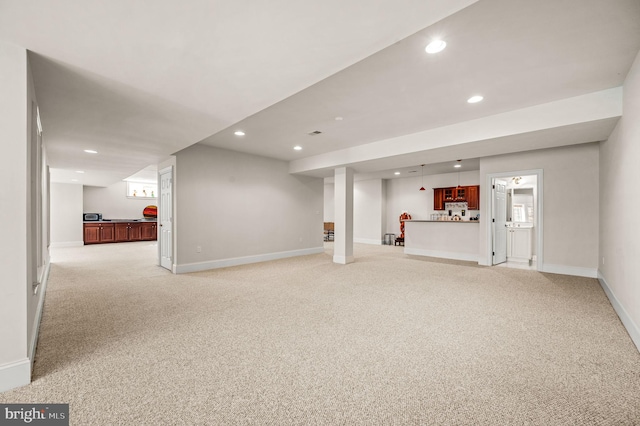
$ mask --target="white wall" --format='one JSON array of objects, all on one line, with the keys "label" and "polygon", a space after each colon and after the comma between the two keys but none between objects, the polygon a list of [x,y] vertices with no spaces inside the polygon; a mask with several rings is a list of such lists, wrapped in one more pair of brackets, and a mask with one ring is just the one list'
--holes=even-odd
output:
[{"label": "white wall", "polygon": [[354,242],[372,244],[381,244],[382,242],[386,220],[386,180],[380,179],[373,179],[354,182],[354,205],[353,209],[354,217],[353,231]]},{"label": "white wall", "polygon": [[121,181],[107,187],[99,187],[85,186],[83,194],[84,199],[83,204],[83,212],[94,213],[103,213],[103,218],[114,219],[133,219],[142,218],[144,208],[149,205],[157,205],[157,199],[139,199],[126,197],[127,185],[125,181]]},{"label": "white wall", "polygon": [[38,125],[38,105],[34,82],[29,61],[27,56],[27,121],[28,125],[27,138],[28,147],[27,152],[28,165],[27,170],[29,184],[27,188],[28,199],[27,204],[27,280],[25,284],[27,295],[27,320],[28,354],[32,364],[34,360],[40,320],[48,276],[50,236],[49,228],[50,222],[50,191],[46,150]]},{"label": "white wall", "polygon": [[640,348],[640,222],[638,218],[640,211],[640,198],[637,190],[640,179],[640,53],[626,78],[623,90],[623,115],[608,140],[600,144],[600,185],[601,193],[599,231],[600,240],[599,255],[599,276],[608,295],[639,350]]},{"label": "white wall", "polygon": [[0,159],[0,176],[5,184],[0,187],[0,220],[5,224],[0,250],[0,268],[2,275],[0,282],[0,392],[30,383],[31,366],[35,353],[41,309],[45,291],[49,261],[48,249],[49,221],[49,192],[47,174],[46,151],[39,141],[36,123],[37,101],[26,49],[0,42],[0,135],[3,142],[3,154]]},{"label": "white wall", "polygon": [[176,196],[178,231],[176,260],[178,272],[211,268],[292,255],[323,252],[323,179],[289,174],[287,162],[201,145],[194,145],[176,154]]},{"label": "white wall", "polygon": [[[579,145],[481,158],[480,163],[481,182],[485,182],[487,174],[539,169],[543,169],[543,188],[541,201],[543,206],[543,270],[561,272],[578,275],[594,276],[597,268],[598,249],[599,185],[598,181],[599,159],[599,148],[597,143]],[[485,191],[481,193],[480,259],[487,259],[488,230],[490,225],[490,191]]]},{"label": "white wall", "polygon": [[83,186],[77,184],[51,183],[51,243],[52,247],[59,247],[83,245],[83,231],[82,224],[83,202]]},{"label": "white wall", "polygon": [[[27,354],[27,294],[25,287],[27,280],[27,194],[27,74],[27,57],[24,49],[0,42],[0,86],[2,94],[0,98],[0,134],[3,141],[3,154],[0,158],[0,175],[4,184],[0,186],[0,220],[5,224],[2,241],[0,245],[0,268],[2,272],[2,279],[0,283],[0,359],[0,391],[13,387],[15,379],[25,384],[29,383],[28,377],[25,382],[23,377],[15,377],[13,365],[19,364],[29,372]],[[24,373],[22,368],[17,374]]]},{"label": "white wall", "polygon": [[324,186],[324,222],[335,222],[335,188],[334,183],[325,183]]}]

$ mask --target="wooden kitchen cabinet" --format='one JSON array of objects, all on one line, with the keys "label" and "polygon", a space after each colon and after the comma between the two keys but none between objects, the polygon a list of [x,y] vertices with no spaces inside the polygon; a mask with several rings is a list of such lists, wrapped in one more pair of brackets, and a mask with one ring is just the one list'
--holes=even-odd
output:
[{"label": "wooden kitchen cabinet", "polygon": [[466,187],[451,187],[447,188],[442,188],[444,192],[444,202],[462,202],[466,201]]},{"label": "wooden kitchen cabinet", "polygon": [[157,240],[157,223],[155,222],[142,222],[141,225],[141,236],[143,241]]},{"label": "wooden kitchen cabinet", "polygon": [[479,185],[474,186],[467,186],[467,196],[468,210],[480,210],[479,199],[480,201],[479,192]]},{"label": "wooden kitchen cabinet", "polygon": [[115,231],[114,224],[110,223],[84,223],[84,245],[89,244],[106,243],[115,242]]},{"label": "wooden kitchen cabinet", "polygon": [[445,210],[445,203],[450,202],[468,202],[468,210],[479,210],[479,186],[464,186],[462,187],[434,188],[434,210]]},{"label": "wooden kitchen cabinet", "polygon": [[115,223],[115,238],[116,242],[137,241],[142,241],[142,224],[138,222],[125,222],[121,223]]},{"label": "wooden kitchen cabinet", "polygon": [[444,188],[434,188],[434,210],[444,210],[444,205],[445,201],[444,196]]},{"label": "wooden kitchen cabinet", "polygon": [[84,223],[83,228],[84,244],[114,243],[117,242],[142,241],[151,241],[157,239],[157,222],[140,222],[132,221],[130,222],[120,222],[108,223],[102,222],[88,223]]}]

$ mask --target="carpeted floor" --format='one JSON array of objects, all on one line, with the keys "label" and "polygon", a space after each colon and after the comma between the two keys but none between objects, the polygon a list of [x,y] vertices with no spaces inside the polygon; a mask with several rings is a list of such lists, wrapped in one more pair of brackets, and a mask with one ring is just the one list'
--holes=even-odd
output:
[{"label": "carpeted floor", "polygon": [[487,425],[640,425],[640,356],[596,280],[505,268],[488,268],[469,263],[403,255],[402,247],[355,245],[356,262],[345,266],[331,263],[332,243],[327,243],[325,254],[175,276],[155,265],[156,245],[145,242],[54,249],[32,385],[0,394],[0,402],[70,403],[72,425],[245,425],[336,424]]}]

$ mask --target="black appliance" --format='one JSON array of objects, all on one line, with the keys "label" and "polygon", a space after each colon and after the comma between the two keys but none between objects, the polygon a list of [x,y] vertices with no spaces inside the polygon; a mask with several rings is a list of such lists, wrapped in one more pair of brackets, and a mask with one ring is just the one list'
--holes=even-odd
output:
[{"label": "black appliance", "polygon": [[102,214],[100,213],[83,213],[83,221],[101,221],[102,219]]}]

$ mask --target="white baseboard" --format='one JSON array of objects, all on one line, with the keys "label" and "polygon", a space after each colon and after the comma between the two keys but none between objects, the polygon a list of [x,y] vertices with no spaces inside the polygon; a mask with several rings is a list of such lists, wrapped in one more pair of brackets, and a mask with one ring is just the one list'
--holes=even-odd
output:
[{"label": "white baseboard", "polygon": [[31,377],[31,364],[29,358],[24,359],[13,363],[2,365],[0,367],[0,392],[8,391],[8,390],[27,385],[30,383]]},{"label": "white baseboard", "polygon": [[479,258],[478,254],[466,253],[455,252],[451,252],[436,250],[431,250],[411,248],[406,248],[405,246],[404,253],[406,254],[432,257],[449,259],[467,261],[478,262]]},{"label": "white baseboard", "polygon": [[324,253],[324,247],[312,248],[282,252],[270,253],[243,257],[223,259],[202,262],[185,264],[179,265],[175,265],[174,272],[175,274],[195,272],[212,269],[269,261],[292,257],[314,254]]},{"label": "white baseboard", "polygon": [[640,351],[640,328],[629,315],[622,304],[618,300],[606,281],[603,275],[598,270],[598,279],[600,284],[617,314],[638,350]]},{"label": "white baseboard", "polygon": [[70,241],[68,242],[52,242],[50,245],[51,248],[55,248],[74,247],[82,246],[84,245],[84,241]]},{"label": "white baseboard", "polygon": [[382,245],[382,240],[376,239],[355,238],[354,238],[353,242],[356,243],[368,244],[375,245]]},{"label": "white baseboard", "polygon": [[560,274],[593,278],[597,278],[598,274],[597,269],[593,268],[589,268],[575,267],[563,265],[557,265],[545,263],[544,262],[541,272]]}]

